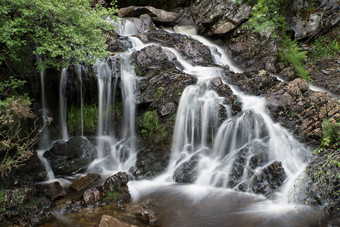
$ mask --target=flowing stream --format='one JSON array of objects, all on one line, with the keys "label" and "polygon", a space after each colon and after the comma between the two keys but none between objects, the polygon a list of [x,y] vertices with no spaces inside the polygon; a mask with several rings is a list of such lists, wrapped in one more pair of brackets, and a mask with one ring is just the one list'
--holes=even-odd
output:
[{"label": "flowing stream", "polygon": [[[207,67],[192,65],[183,58],[179,52],[172,48],[161,47],[166,51],[175,55],[180,65],[179,69],[197,78],[197,84],[186,87],[182,94],[177,111],[169,164],[162,175],[150,180],[129,181],[129,189],[134,201],[150,198],[159,201],[157,207],[160,211],[160,224],[168,226],[286,226],[313,225],[316,221],[310,216],[309,209],[288,202],[295,181],[302,172],[310,158],[310,151],[291,136],[288,131],[273,121],[267,113],[265,98],[245,95],[235,87],[229,85],[233,93],[242,103],[242,111],[234,117],[231,113],[231,107],[224,103],[224,97],[219,96],[211,87],[211,79],[218,77],[225,83],[222,67],[227,66],[234,72],[243,72],[232,61],[221,47],[198,35],[190,28],[190,36],[208,47],[216,64],[221,67]],[[127,171],[135,165],[137,157],[136,122],[138,78],[131,63],[131,54],[147,46],[134,36],[138,32],[131,21],[122,19],[116,30],[119,35],[127,37],[133,46],[123,53],[119,53],[95,64],[95,70],[98,82],[98,122],[96,146],[98,152],[96,160],[89,166],[88,170],[97,172],[105,176],[109,176],[119,171]],[[242,183],[250,180],[253,175],[275,162],[280,162],[285,171],[286,179],[280,189],[269,199],[262,195],[254,194],[251,186],[240,193],[238,189]],[[112,115],[116,105],[117,87],[119,76],[122,101],[123,116],[120,133],[114,133]],[[65,109],[61,109],[62,139],[68,139]],[[60,107],[65,106],[64,93],[64,80],[67,75],[63,70],[60,85]],[[186,33],[185,29],[177,27],[175,32]],[[305,222],[301,221],[299,214],[308,216]],[[78,75],[81,81],[81,70],[78,69]],[[292,221],[287,221],[283,217],[288,217]],[[190,183],[185,185],[175,182]]]}]

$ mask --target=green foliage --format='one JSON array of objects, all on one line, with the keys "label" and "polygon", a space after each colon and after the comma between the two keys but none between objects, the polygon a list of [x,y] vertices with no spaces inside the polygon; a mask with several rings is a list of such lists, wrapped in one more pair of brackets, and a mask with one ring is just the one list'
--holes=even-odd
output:
[{"label": "green foliage", "polygon": [[[84,104],[83,107],[84,132],[86,134],[93,134],[96,130],[98,122],[98,109],[96,105],[90,105]],[[69,131],[71,134],[76,135],[81,133],[81,111],[80,107],[70,106],[72,107],[68,110],[67,117],[67,123]]]},{"label": "green foliage", "polygon": [[162,87],[158,87],[156,92],[154,96],[156,100],[159,100],[163,92],[164,88]]},{"label": "green foliage", "polygon": [[252,12],[252,16],[248,22],[247,28],[252,29],[258,32],[265,32],[269,34],[273,38],[278,37],[278,32],[285,32],[288,27],[284,17],[280,11],[287,3],[285,0],[259,0],[254,7]]},{"label": "green foliage", "polygon": [[30,158],[33,153],[33,147],[37,141],[41,131],[34,125],[33,129],[29,131],[23,130],[21,126],[25,119],[35,119],[36,117],[30,108],[31,102],[27,95],[15,95],[17,90],[21,88],[26,82],[12,78],[11,80],[2,82],[0,84],[1,91],[11,89],[11,95],[0,100],[0,169],[1,175],[6,174],[12,170],[12,168],[17,168]]},{"label": "green foliage", "polygon": [[325,145],[330,146],[328,145],[333,144],[340,143],[340,123],[336,123],[334,124],[329,122],[328,119],[325,119],[322,124],[323,140],[329,140],[328,144]]},{"label": "green foliage", "polygon": [[119,192],[113,191],[109,191],[105,197],[102,199],[105,201],[109,201],[116,200],[120,199],[121,196]]},{"label": "green foliage", "polygon": [[160,140],[166,136],[165,128],[160,124],[157,112],[156,110],[152,111],[146,111],[139,119],[139,124],[141,128],[141,133],[144,138],[149,138],[152,134],[157,133],[157,137],[155,139],[156,142],[160,141]]},{"label": "green foliage", "polygon": [[79,62],[88,63],[92,63],[97,58],[104,58],[107,54],[105,40],[101,35],[102,30],[112,30],[113,28],[106,18],[114,15],[117,11],[115,7],[108,10],[99,5],[91,6],[92,0],[70,0],[66,1],[62,0],[0,0],[0,44],[1,48],[0,55],[0,65],[4,60],[20,60],[21,56],[18,56],[18,51],[23,48],[28,47],[32,47],[33,53],[43,56],[42,60],[37,67],[41,70],[50,67],[58,68],[65,67],[71,63],[75,64]]},{"label": "green foliage", "polygon": [[330,40],[330,38],[324,37],[320,37],[313,42],[315,43],[312,43],[313,48],[311,52],[311,57],[316,60],[327,56],[333,56],[340,55],[340,37],[339,37],[336,39]]},{"label": "green foliage", "polygon": [[298,76],[311,82],[312,80],[309,75],[309,73],[304,67],[304,62],[307,58],[307,52],[303,51],[302,50],[298,45],[296,41],[291,40],[289,37],[285,36],[285,37],[283,41],[284,47],[280,53],[279,51],[279,55],[283,61],[284,60],[287,63],[292,64],[297,72]]}]

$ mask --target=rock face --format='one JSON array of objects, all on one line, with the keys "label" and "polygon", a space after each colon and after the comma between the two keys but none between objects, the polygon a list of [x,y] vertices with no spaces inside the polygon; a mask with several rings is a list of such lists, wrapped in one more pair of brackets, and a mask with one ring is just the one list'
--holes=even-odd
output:
[{"label": "rock face", "polygon": [[197,3],[186,9],[186,12],[184,12],[179,20],[179,24],[184,24],[185,26],[189,22],[188,18],[192,18],[191,21],[197,26],[200,33],[208,35],[224,35],[234,29],[239,25],[246,20],[246,18],[251,14],[252,7],[246,4],[240,5],[234,1],[228,0],[219,1],[217,0],[210,1],[197,1]]},{"label": "rock face", "polygon": [[67,142],[61,141],[56,142],[52,148],[44,153],[44,157],[48,159],[51,165],[52,171],[53,169],[54,174],[59,175],[71,175],[78,172],[84,171],[87,167],[94,159],[96,154],[96,150],[93,144],[87,139],[83,137],[74,137],[69,139]]},{"label": "rock face", "polygon": [[290,23],[290,27],[294,32],[294,39],[301,39],[312,36],[322,30],[326,30],[330,27],[336,25],[340,20],[339,14],[340,10],[338,6],[340,5],[340,1],[338,0],[327,1],[325,0],[314,2],[312,6],[310,2],[299,0],[293,2],[292,8],[296,10],[295,16],[291,18]]}]

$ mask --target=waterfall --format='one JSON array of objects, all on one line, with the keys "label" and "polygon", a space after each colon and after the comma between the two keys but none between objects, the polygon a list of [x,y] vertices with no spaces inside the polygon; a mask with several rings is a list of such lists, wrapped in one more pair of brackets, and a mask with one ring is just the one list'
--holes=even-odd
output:
[{"label": "waterfall", "polygon": [[80,85],[80,107],[81,115],[80,113],[81,119],[80,119],[81,121],[81,136],[85,135],[84,134],[84,125],[83,106],[84,102],[83,91],[82,72],[82,66],[81,64],[77,64],[76,67],[76,73],[77,73]]},{"label": "waterfall", "polygon": [[69,139],[67,125],[67,109],[66,96],[67,78],[67,68],[63,68],[62,70],[59,87],[59,99],[60,121],[61,135],[63,140],[66,141]]}]

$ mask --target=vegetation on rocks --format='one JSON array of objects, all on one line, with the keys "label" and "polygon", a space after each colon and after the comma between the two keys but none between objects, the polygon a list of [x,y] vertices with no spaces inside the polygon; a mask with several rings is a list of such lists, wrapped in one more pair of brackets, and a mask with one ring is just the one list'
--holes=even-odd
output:
[{"label": "vegetation on rocks", "polygon": [[[83,123],[84,129],[83,129],[85,134],[92,134],[96,133],[96,131],[98,120],[98,109],[96,105],[83,104]],[[81,131],[81,109],[80,107],[70,106],[72,107],[68,110],[67,119],[67,123],[69,131],[72,135],[80,135]]]},{"label": "vegetation on rocks", "polygon": [[156,140],[156,143],[166,135],[165,128],[160,124],[157,112],[158,111],[154,110],[152,111],[146,111],[139,119],[139,124],[141,128],[141,134],[142,134],[144,138],[148,138],[150,136],[155,133],[158,133]]},{"label": "vegetation on rocks", "polygon": [[33,147],[37,141],[40,132],[41,132],[35,124],[32,129],[23,126],[28,122],[25,120],[30,119],[34,121],[36,116],[30,108],[31,101],[26,94],[20,94],[22,88],[26,81],[15,79],[11,77],[8,81],[0,82],[0,171],[1,175],[8,174],[13,168],[17,168],[32,156],[33,152]]}]

